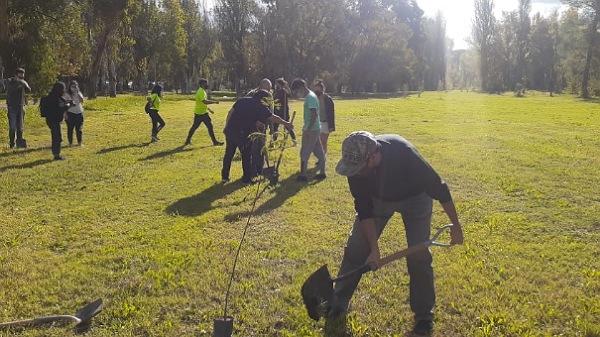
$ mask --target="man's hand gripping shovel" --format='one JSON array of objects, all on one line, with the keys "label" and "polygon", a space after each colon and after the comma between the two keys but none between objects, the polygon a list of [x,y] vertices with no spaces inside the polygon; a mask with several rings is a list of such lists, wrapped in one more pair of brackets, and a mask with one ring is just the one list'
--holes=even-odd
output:
[{"label": "man's hand gripping shovel", "polygon": [[[325,314],[327,304],[332,302],[334,294],[334,283],[348,278],[366,273],[373,270],[370,264],[365,264],[359,268],[349,272],[336,278],[332,278],[326,264],[324,265],[308,277],[302,286],[301,293],[307,312],[310,318],[317,321]],[[450,247],[451,243],[438,242],[437,239],[454,225],[450,224],[440,228],[429,240],[424,242],[402,250],[380,259],[378,266],[380,268],[392,262],[413,254],[413,253],[427,249],[431,246]]]}]

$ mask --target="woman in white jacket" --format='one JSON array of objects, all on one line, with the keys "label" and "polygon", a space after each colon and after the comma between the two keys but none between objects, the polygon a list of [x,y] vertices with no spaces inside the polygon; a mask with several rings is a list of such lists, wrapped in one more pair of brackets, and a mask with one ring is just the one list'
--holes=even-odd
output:
[{"label": "woman in white jacket", "polygon": [[84,98],[80,91],[78,84],[75,80],[71,80],[65,94],[64,98],[67,102],[71,102],[73,103],[67,112],[66,122],[67,126],[67,135],[69,146],[73,146],[73,132],[75,129],[78,146],[82,146],[82,131],[84,119],[83,114],[83,102]]}]

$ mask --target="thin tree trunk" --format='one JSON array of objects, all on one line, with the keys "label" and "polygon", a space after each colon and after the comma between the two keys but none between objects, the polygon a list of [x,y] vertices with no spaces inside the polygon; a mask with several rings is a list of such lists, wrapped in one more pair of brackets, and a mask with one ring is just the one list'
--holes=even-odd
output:
[{"label": "thin tree trunk", "polygon": [[583,73],[582,80],[582,98],[590,98],[589,89],[589,81],[591,64],[593,57],[593,49],[595,45],[595,40],[596,32],[600,18],[600,11],[596,11],[593,21],[590,25],[589,34],[589,44],[586,57],[586,62]]},{"label": "thin tree trunk", "polygon": [[8,0],[0,0],[0,51],[0,66],[8,71],[6,68],[9,60],[9,50],[8,46],[9,42],[9,37],[8,14]]},{"label": "thin tree trunk", "polygon": [[103,55],[106,49],[107,42],[111,32],[113,28],[111,24],[107,23],[102,32],[98,41],[95,52],[93,56],[93,61],[91,66],[90,77],[88,85],[88,98],[93,99],[97,97],[96,91],[99,77],[102,66]]},{"label": "thin tree trunk", "polygon": [[[108,66],[109,82],[109,96],[112,97],[116,97],[117,95],[116,89],[117,83],[116,67],[115,66],[114,57],[110,57],[108,61]],[[112,46],[109,45],[107,51],[107,55],[112,55]]]}]

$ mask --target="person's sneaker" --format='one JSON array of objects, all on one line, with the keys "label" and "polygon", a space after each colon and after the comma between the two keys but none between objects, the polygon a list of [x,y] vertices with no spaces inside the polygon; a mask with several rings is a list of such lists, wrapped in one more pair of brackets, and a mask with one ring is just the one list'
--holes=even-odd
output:
[{"label": "person's sneaker", "polygon": [[252,179],[244,178],[242,178],[241,181],[242,185],[243,184],[249,185],[254,183],[253,182]]},{"label": "person's sneaker", "polygon": [[25,140],[26,139],[22,139],[21,141],[17,140],[16,144],[16,148],[25,149],[27,148],[27,144]]},{"label": "person's sneaker", "polygon": [[10,143],[9,146],[10,149],[12,149],[16,146],[15,145],[14,143]]},{"label": "person's sneaker", "polygon": [[65,160],[65,158],[63,156],[57,155],[55,157],[54,155],[54,160],[57,161]]},{"label": "person's sneaker", "polygon": [[308,182],[308,178],[306,176],[300,175],[295,179],[299,182]]},{"label": "person's sneaker", "polygon": [[152,136],[151,139],[151,141],[149,142],[153,143],[157,142],[159,139],[158,137],[154,136]]},{"label": "person's sneaker", "polygon": [[184,144],[184,146],[186,146],[191,145],[191,141],[187,140]]},{"label": "person's sneaker", "polygon": [[231,180],[228,178],[223,178],[221,181],[222,184],[225,184],[229,182]]},{"label": "person's sneaker", "polygon": [[218,142],[214,142],[213,145],[214,146],[221,146],[225,144],[222,142],[216,141]]},{"label": "person's sneaker", "polygon": [[317,174],[315,177],[316,180],[322,180],[326,179],[327,175],[326,177],[326,174],[322,173],[321,174]]},{"label": "person's sneaker", "polygon": [[420,320],[415,323],[415,325],[413,329],[413,333],[418,336],[430,336],[433,330],[433,321],[429,320]]}]

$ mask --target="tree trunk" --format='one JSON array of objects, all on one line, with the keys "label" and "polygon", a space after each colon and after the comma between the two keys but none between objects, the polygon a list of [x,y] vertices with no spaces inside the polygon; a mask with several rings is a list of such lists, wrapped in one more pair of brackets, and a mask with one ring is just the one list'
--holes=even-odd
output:
[{"label": "tree trunk", "polygon": [[[109,84],[109,96],[112,97],[116,97],[117,95],[117,78],[114,57],[110,57],[110,60],[108,60],[108,64]],[[107,51],[108,55],[112,55],[112,46],[109,45]]]},{"label": "tree trunk", "polygon": [[583,73],[582,80],[582,98],[590,98],[589,89],[589,84],[590,70],[593,57],[593,51],[595,44],[595,40],[596,32],[600,18],[600,11],[596,11],[594,18],[590,25],[589,34],[589,44],[586,57],[586,62]]},{"label": "tree trunk", "polygon": [[109,37],[113,29],[114,29],[112,23],[107,23],[100,35],[99,39],[98,39],[95,51],[93,55],[93,60],[91,66],[90,76],[88,86],[88,99],[95,99],[97,96],[96,91],[99,77],[102,66],[103,55],[104,55]]},{"label": "tree trunk", "polygon": [[6,68],[9,58],[9,50],[8,46],[9,42],[9,37],[8,14],[8,0],[0,0],[0,51],[0,69],[4,68],[8,71]]}]

